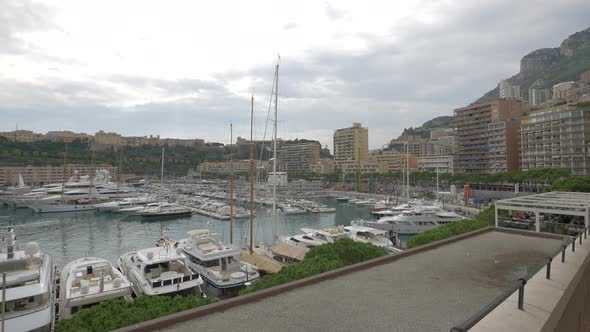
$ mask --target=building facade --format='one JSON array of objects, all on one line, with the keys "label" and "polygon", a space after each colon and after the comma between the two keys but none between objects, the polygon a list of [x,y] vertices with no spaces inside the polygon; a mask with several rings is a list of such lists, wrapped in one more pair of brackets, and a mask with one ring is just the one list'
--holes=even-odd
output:
[{"label": "building facade", "polygon": [[334,160],[330,159],[321,159],[321,160],[311,165],[311,171],[315,173],[325,174],[334,172]]},{"label": "building facade", "polygon": [[[231,171],[231,164],[229,160],[224,162],[203,162],[197,166],[197,170],[200,172],[205,172],[225,174],[229,174]],[[249,172],[250,166],[250,160],[234,160],[233,165],[234,169],[234,173],[245,173]],[[269,165],[271,165],[269,161],[262,161],[254,160],[254,168],[261,168],[268,169]]]},{"label": "building facade", "polygon": [[529,91],[528,102],[529,100],[529,105],[539,105],[548,101],[552,99],[552,89],[546,88],[530,88]]},{"label": "building facade", "polygon": [[99,169],[104,169],[110,172],[111,177],[116,178],[116,167],[108,164],[100,164],[96,165],[86,164],[67,164],[64,166],[0,166],[0,185],[6,186],[15,185],[18,181],[18,175],[20,174],[27,185],[37,186],[52,183],[61,183],[64,176],[64,168],[66,180],[75,175],[88,175],[92,174]]},{"label": "building facade", "polygon": [[453,173],[453,155],[441,155],[439,156],[430,156],[422,157],[418,158],[418,171],[424,172],[443,173]]},{"label": "building facade", "polygon": [[297,143],[283,144],[278,151],[278,161],[282,170],[289,172],[307,172],[311,171],[312,166],[320,161],[320,155],[321,145],[317,142],[311,142],[307,143]]},{"label": "building facade", "polygon": [[549,108],[535,110],[522,119],[520,133],[521,157],[521,170],[527,170],[549,168],[559,168],[568,169],[573,175],[590,175],[590,159],[589,155],[590,143],[590,105],[583,106],[569,105],[562,105]]},{"label": "building facade", "polygon": [[334,153],[335,168],[339,170],[343,167],[343,165],[357,164],[356,168],[358,168],[358,164],[368,163],[369,156],[368,149],[368,128],[362,127],[360,123],[353,123],[352,127],[335,130],[333,137]]},{"label": "building facade", "polygon": [[45,139],[44,135],[36,133],[32,131],[26,130],[17,130],[10,132],[0,132],[0,136],[4,137],[12,141],[17,142],[28,142],[26,143],[41,141]]},{"label": "building facade", "polygon": [[554,85],[553,88],[553,99],[566,99],[567,94],[568,90],[572,89],[574,85],[574,81],[570,81],[568,82],[562,82]]},{"label": "building facade", "polygon": [[520,99],[521,97],[520,86],[515,85],[511,85],[507,80],[502,80],[498,85],[499,93],[499,97],[502,99]]},{"label": "building facade", "polygon": [[[394,151],[376,151],[370,155],[370,162],[377,165],[376,172],[381,173],[401,172],[403,170],[407,169],[407,161],[406,154]],[[418,167],[418,155],[414,154],[409,154],[410,170],[416,170]]]},{"label": "building facade", "polygon": [[[519,169],[518,126],[514,124],[519,122],[527,104],[518,100],[510,99],[499,99],[491,102],[476,104],[454,110],[454,122],[456,127],[455,142],[455,155],[453,163],[454,173],[491,174],[497,172],[513,171]],[[504,121],[504,125],[494,125]]]}]

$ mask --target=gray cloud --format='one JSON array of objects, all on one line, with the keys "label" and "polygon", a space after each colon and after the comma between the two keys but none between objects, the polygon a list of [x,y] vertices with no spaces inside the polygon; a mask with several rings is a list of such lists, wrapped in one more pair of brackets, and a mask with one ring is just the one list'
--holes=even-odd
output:
[{"label": "gray cloud", "polygon": [[26,51],[26,46],[23,42],[17,35],[19,33],[44,30],[52,27],[51,20],[53,13],[47,6],[38,3],[34,3],[30,0],[2,0],[0,3],[0,54],[4,53],[7,54],[22,53]]},{"label": "gray cloud", "polygon": [[[499,1],[472,1],[457,5],[439,5],[435,10],[443,20],[426,24],[411,16],[393,23],[389,36],[379,36],[364,32],[358,35],[366,45],[365,51],[353,53],[322,47],[306,50],[303,56],[295,57],[283,56],[280,71],[279,136],[290,138],[315,138],[330,146],[333,130],[358,121],[369,127],[371,147],[379,147],[398,135],[404,127],[416,126],[435,116],[452,114],[452,109],[468,104],[496,85],[498,81],[516,73],[522,56],[537,48],[558,46],[559,42],[571,34],[587,27],[590,8],[583,0],[571,0],[555,3]],[[248,136],[248,97],[231,91],[228,86],[233,82],[244,80],[251,82],[256,93],[256,131],[259,137],[263,131],[275,64],[269,63],[247,69],[222,72],[209,81],[196,77],[174,80],[123,75],[99,77],[90,82],[69,81],[59,77],[45,78],[34,84],[0,79],[0,113],[11,122],[26,123],[32,129],[40,131],[60,129],[81,130],[92,132],[102,129],[131,135],[160,134],[164,136],[202,137],[212,141],[228,141],[228,123],[233,120],[236,135]],[[165,102],[143,102],[131,107],[114,107],[112,101],[125,99],[125,95],[118,86],[140,91],[156,91],[171,97]],[[341,19],[347,14],[326,3],[325,14],[332,19]],[[7,35],[0,24],[0,36],[13,36],[15,31],[30,28],[14,24]],[[290,22],[284,26],[285,31],[302,22]],[[0,130],[12,129],[15,124],[9,123]]]}]

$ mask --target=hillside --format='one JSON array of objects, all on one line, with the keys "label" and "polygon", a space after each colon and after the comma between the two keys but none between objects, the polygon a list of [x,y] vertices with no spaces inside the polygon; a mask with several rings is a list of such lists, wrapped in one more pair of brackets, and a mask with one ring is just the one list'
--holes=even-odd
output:
[{"label": "hillside", "polygon": [[437,128],[447,128],[451,127],[451,123],[453,118],[452,116],[439,116],[424,123],[419,127],[414,128],[412,127],[408,128],[404,128],[402,135],[414,135],[419,136],[425,138],[429,138],[430,134],[430,130]]},{"label": "hillside", "polygon": [[[582,31],[574,33],[564,40],[558,48],[545,48],[536,50],[523,57],[520,63],[520,72],[506,80],[513,85],[520,85],[524,101],[528,99],[528,90],[530,87],[549,88],[557,83],[566,81],[577,80],[582,72],[590,69],[590,27]],[[489,101],[499,97],[498,86],[491,90],[475,101],[476,103]]]},{"label": "hillside", "polygon": [[[46,141],[27,143],[9,141],[5,137],[0,137],[0,159],[3,165],[32,165],[36,166],[49,165],[63,165],[66,143]],[[181,146],[165,147],[165,170],[167,175],[185,176],[189,168],[194,168],[203,161],[216,161],[227,160],[227,155],[222,147],[208,147],[192,148]],[[140,175],[159,176],[161,161],[161,146],[144,145],[140,147],[124,147],[121,153],[123,173],[134,173]],[[76,141],[68,144],[68,163],[91,163],[92,157],[91,146],[85,142]],[[119,153],[112,148],[95,151],[95,163],[117,165]]]}]

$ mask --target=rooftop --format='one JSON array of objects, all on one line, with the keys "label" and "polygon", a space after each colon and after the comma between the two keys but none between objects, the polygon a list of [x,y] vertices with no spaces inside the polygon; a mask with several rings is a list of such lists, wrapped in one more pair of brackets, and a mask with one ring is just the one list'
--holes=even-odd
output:
[{"label": "rooftop", "polygon": [[447,331],[453,326],[463,322],[491,301],[499,294],[514,284],[515,280],[544,265],[546,257],[561,246],[562,238],[558,236],[528,232],[488,228],[408,251],[396,256],[391,256],[360,264],[226,301],[218,302],[218,309],[197,309],[183,313],[146,324],[161,324],[184,321],[176,325],[166,327],[171,330],[182,331],[197,327],[204,330],[260,329],[261,323],[285,330],[342,330]]}]

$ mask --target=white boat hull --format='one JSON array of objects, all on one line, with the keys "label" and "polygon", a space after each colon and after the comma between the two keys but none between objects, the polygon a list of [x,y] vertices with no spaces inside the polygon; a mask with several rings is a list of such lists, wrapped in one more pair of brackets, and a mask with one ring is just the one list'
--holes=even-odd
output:
[{"label": "white boat hull", "polygon": [[37,213],[56,213],[75,212],[88,211],[92,211],[96,209],[92,204],[79,204],[77,205],[29,205],[28,207],[32,209]]}]

